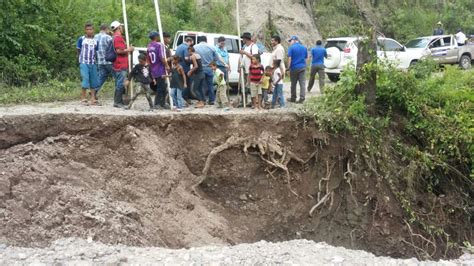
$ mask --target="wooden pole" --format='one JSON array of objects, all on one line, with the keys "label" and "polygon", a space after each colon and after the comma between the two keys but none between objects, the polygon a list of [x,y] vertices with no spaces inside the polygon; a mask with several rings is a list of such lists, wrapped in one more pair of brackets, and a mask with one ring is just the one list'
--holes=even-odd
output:
[{"label": "wooden pole", "polygon": [[[244,55],[242,55],[241,58],[239,68],[240,71],[239,78],[242,94],[243,104],[243,108],[246,108],[246,100],[245,85],[245,81],[244,76],[245,70],[243,64]],[[241,41],[240,36],[241,38],[240,21],[240,17],[239,0],[236,0],[236,13],[237,29],[239,40],[238,44],[239,48],[239,52],[241,49]]]},{"label": "wooden pole", "polygon": [[[166,46],[163,35],[163,30],[161,20],[159,5],[158,0],[154,0],[155,9],[158,27],[161,42],[163,46],[163,53],[165,57],[166,62],[167,61],[166,48]],[[170,106],[171,110],[173,107],[173,101],[170,89],[170,82],[167,71],[166,74],[166,82],[167,90],[169,98]]]},{"label": "wooden pole", "polygon": [[[125,33],[127,48],[130,47],[129,33],[128,30],[128,22],[126,10],[126,1],[124,0],[122,0],[122,4],[123,14],[124,21]],[[129,73],[131,72],[132,68],[132,59],[130,54],[128,54],[128,63]],[[133,84],[130,84],[130,97],[133,97]]]}]

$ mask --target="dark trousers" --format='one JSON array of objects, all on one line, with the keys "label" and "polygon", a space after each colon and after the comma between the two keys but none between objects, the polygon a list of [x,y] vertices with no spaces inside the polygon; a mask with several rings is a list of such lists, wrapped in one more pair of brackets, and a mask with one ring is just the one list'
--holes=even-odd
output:
[{"label": "dark trousers", "polygon": [[305,99],[306,81],[306,75],[305,77],[306,72],[306,68],[302,68],[293,70],[290,71],[291,89],[291,100],[295,101],[297,97],[297,89],[296,91],[297,84],[299,81],[300,89],[300,100],[304,100]]},{"label": "dark trousers", "polygon": [[166,84],[166,80],[165,79],[160,77],[161,78],[156,78],[156,84],[151,83],[151,89],[156,92],[155,98],[154,101],[155,106],[158,106],[165,107],[167,92]]},{"label": "dark trousers", "polygon": [[200,102],[201,101],[205,102],[205,93],[204,89],[205,83],[205,74],[202,72],[201,72],[193,75],[193,88],[192,86],[193,92]]},{"label": "dark trousers", "polygon": [[323,91],[325,83],[325,73],[324,69],[325,69],[324,65],[313,65],[311,68],[310,78],[309,80],[308,91],[311,91],[312,87],[313,89],[315,79],[315,75],[318,74],[319,82],[319,87],[320,93],[323,93]]}]

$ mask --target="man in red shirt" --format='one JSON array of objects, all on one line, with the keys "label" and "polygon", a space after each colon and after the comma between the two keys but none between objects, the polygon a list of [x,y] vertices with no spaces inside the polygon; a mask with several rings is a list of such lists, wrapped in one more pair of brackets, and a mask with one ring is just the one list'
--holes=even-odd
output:
[{"label": "man in red shirt", "polygon": [[116,88],[115,86],[114,103],[113,107],[124,108],[125,106],[123,100],[123,95],[125,91],[124,83],[128,73],[129,64],[128,59],[128,55],[134,51],[134,47],[131,46],[127,48],[125,40],[122,34],[123,32],[123,24],[117,21],[111,22],[111,28],[113,32],[113,44],[117,55],[116,59],[113,63],[113,67],[115,82]]}]

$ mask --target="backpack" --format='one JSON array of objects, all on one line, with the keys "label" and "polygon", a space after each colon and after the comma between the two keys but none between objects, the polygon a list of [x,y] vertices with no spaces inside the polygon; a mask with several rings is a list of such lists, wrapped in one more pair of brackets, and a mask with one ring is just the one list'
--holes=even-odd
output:
[{"label": "backpack", "polygon": [[117,58],[117,54],[114,45],[114,38],[112,38],[112,41],[108,43],[106,48],[105,51],[105,60],[109,62],[115,62],[116,58]]}]

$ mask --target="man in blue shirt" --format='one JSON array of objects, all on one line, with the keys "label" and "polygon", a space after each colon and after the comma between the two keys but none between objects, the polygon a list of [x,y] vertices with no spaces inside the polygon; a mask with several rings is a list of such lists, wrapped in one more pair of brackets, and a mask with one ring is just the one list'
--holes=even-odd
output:
[{"label": "man in blue shirt", "polygon": [[[214,73],[209,65],[212,61],[217,62],[222,60],[217,53],[214,46],[207,43],[207,36],[200,36],[201,42],[194,46],[196,53],[200,55],[204,73],[205,75],[205,80],[208,89],[207,93],[208,97],[208,105],[214,105],[215,97],[214,88],[213,83]],[[229,66],[225,63],[226,67]]]},{"label": "man in blue shirt", "polygon": [[113,72],[112,63],[105,60],[106,49],[112,41],[112,37],[110,35],[109,28],[107,24],[100,25],[100,34],[95,35],[95,39],[98,45],[97,58],[97,62],[99,85],[96,92],[96,97],[97,99],[97,94],[100,90],[107,79],[108,78],[113,76]]},{"label": "man in blue shirt", "polygon": [[[227,50],[225,37],[222,36],[218,38],[218,39],[216,47],[216,51],[222,60],[223,61],[217,61],[217,65],[218,69],[222,71],[224,74],[224,78],[227,83],[228,81],[228,74],[231,70],[230,69],[229,59],[229,54]],[[225,68],[228,64],[229,68]]]},{"label": "man in blue shirt", "polygon": [[[193,46],[194,42],[193,38],[187,37],[183,43],[179,45],[176,49],[175,55],[179,56],[179,60],[180,64],[183,68],[183,69],[187,74],[190,70],[190,66],[191,64],[189,58],[188,48],[192,46]],[[187,102],[189,105],[191,98],[191,89],[190,91],[192,81],[191,78],[186,75],[186,83],[188,86],[184,90],[182,95],[183,97]]]},{"label": "man in blue shirt", "polygon": [[312,89],[314,84],[315,78],[316,73],[318,73],[319,81],[319,89],[321,94],[323,93],[325,74],[324,58],[327,58],[327,53],[326,49],[322,46],[322,42],[323,41],[319,40],[316,43],[316,47],[312,48],[311,51],[312,64],[308,88],[309,93]]},{"label": "man in blue shirt", "polygon": [[296,90],[297,84],[299,81],[300,89],[300,98],[297,103],[303,103],[305,99],[306,79],[306,62],[308,58],[308,52],[305,46],[301,44],[297,36],[292,36],[290,40],[290,46],[288,50],[288,64],[290,67],[291,93],[291,98],[287,100],[291,102],[296,102]]}]

